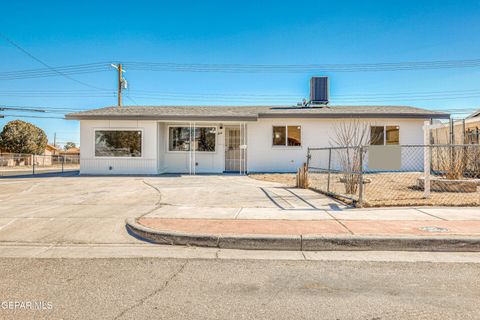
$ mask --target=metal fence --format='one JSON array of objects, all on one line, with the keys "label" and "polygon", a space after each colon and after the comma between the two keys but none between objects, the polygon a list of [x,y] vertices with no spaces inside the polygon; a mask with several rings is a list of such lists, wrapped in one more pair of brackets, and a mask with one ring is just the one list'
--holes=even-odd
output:
[{"label": "metal fence", "polygon": [[50,173],[60,173],[74,171],[78,171],[80,168],[80,159],[78,155],[40,155],[24,154],[0,153],[0,176],[13,176],[30,175]]},{"label": "metal fence", "polygon": [[437,205],[448,206],[480,206],[480,145],[406,145],[402,146],[366,146],[355,148],[308,148],[308,167],[309,187],[352,204],[365,207],[386,206]]}]

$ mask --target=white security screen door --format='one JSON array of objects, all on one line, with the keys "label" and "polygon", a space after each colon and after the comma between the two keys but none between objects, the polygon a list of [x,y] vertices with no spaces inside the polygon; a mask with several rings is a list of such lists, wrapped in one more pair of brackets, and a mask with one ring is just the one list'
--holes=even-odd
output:
[{"label": "white security screen door", "polygon": [[225,171],[234,172],[240,172],[241,163],[240,152],[241,154],[240,143],[240,127],[225,127]]}]

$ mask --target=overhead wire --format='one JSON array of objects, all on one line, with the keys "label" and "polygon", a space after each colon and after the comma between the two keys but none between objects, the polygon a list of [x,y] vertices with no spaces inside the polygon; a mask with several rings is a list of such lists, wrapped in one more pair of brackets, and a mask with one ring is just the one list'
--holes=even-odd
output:
[{"label": "overhead wire", "polygon": [[[265,73],[274,72],[290,73],[319,72],[360,72],[383,71],[398,71],[455,68],[467,68],[480,66],[480,59],[466,59],[462,60],[410,61],[402,62],[368,63],[324,64],[216,64],[153,62],[147,62],[129,61],[123,62],[124,67],[130,70],[147,71],[186,72],[216,72],[257,73],[261,72]],[[107,61],[73,65],[53,67],[39,59],[12,40],[0,32],[0,36],[21,51],[39,63],[46,67],[46,69],[36,69],[2,72],[0,72],[0,80],[13,80],[44,77],[59,76],[63,76],[71,80],[93,88],[101,89],[97,87],[71,77],[69,75],[101,72],[110,70],[110,65],[112,62]]]},{"label": "overhead wire", "polygon": [[64,117],[60,117],[44,116],[25,115],[11,114],[1,114],[5,117],[9,117],[24,118],[31,118],[48,119],[58,119],[65,120],[65,118]]},{"label": "overhead wire", "polygon": [[2,38],[31,58],[41,64],[47,68],[68,79],[75,82],[88,87],[99,90],[105,90],[105,88],[101,88],[87,83],[71,77],[69,75],[62,72],[56,69],[35,56],[15,42],[8,37],[2,33],[0,31],[0,37]]},{"label": "overhead wire", "polygon": [[[32,69],[26,70],[12,71],[0,72],[0,80],[11,80],[46,77],[58,76],[58,72],[56,72],[50,69],[43,69]],[[103,63],[99,63],[84,65],[63,66],[59,67],[55,67],[55,70],[59,71],[64,74],[71,75],[79,74],[94,73],[106,71],[109,71],[109,66],[107,62]]]},{"label": "overhead wire", "polygon": [[236,72],[240,73],[279,72],[304,72],[319,71],[328,72],[332,71],[339,72],[356,72],[379,71],[391,71],[414,70],[435,69],[476,67],[480,66],[480,59],[466,59],[464,60],[448,60],[426,61],[391,62],[381,63],[366,63],[344,64],[226,64],[174,63],[152,62],[123,61],[124,66],[132,70],[157,71],[182,72]]}]

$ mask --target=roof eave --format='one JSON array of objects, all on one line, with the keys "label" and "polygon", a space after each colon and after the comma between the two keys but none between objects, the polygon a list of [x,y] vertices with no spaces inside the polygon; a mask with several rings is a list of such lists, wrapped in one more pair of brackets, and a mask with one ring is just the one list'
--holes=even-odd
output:
[{"label": "roof eave", "polygon": [[180,121],[257,121],[258,117],[256,116],[187,116],[175,115],[169,116],[147,115],[92,115],[70,114],[65,115],[65,119],[70,120],[152,120],[159,121],[163,120]]},{"label": "roof eave", "polygon": [[450,119],[450,114],[418,114],[396,113],[381,114],[375,113],[344,114],[324,113],[301,114],[289,113],[290,114],[261,113],[258,118],[319,118],[330,119],[353,118],[392,118],[415,119]]}]

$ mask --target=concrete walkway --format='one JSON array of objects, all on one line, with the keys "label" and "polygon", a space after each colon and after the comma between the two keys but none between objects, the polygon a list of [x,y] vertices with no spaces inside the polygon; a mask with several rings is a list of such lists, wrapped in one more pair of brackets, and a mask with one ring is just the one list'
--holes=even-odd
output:
[{"label": "concrete walkway", "polygon": [[334,210],[323,208],[304,209],[300,208],[287,209],[279,208],[240,208],[235,213],[217,208],[176,208],[170,211],[165,208],[158,209],[135,220],[129,218],[126,222],[133,234],[157,243],[163,243],[241,249],[314,250],[420,250],[443,251],[480,251],[480,208],[392,208],[358,209],[339,207]]},{"label": "concrete walkway", "polygon": [[450,221],[438,220],[334,220],[263,220],[197,219],[172,219],[142,218],[137,221],[147,227],[158,230],[200,234],[211,234],[215,235],[228,234],[235,235],[249,234],[272,235],[307,235],[311,234],[320,235],[380,235],[393,236],[404,235],[445,236],[449,235],[480,236],[480,220],[454,220]]},{"label": "concrete walkway", "polygon": [[[296,208],[286,209],[274,207],[211,207],[177,206],[163,206],[152,211],[142,216],[144,218],[183,219],[211,219],[216,220],[220,219],[235,220],[367,220],[371,221],[376,220],[393,220],[446,221],[480,220],[480,208],[460,207],[456,208],[446,207],[429,207],[387,208],[357,209],[338,204],[329,203],[327,206],[323,205],[313,208],[308,209],[304,208]],[[319,195],[315,194],[314,196],[319,198],[318,201],[322,201],[323,195]],[[295,189],[291,192],[306,191],[314,191]],[[333,202],[329,198],[328,201]]]}]

